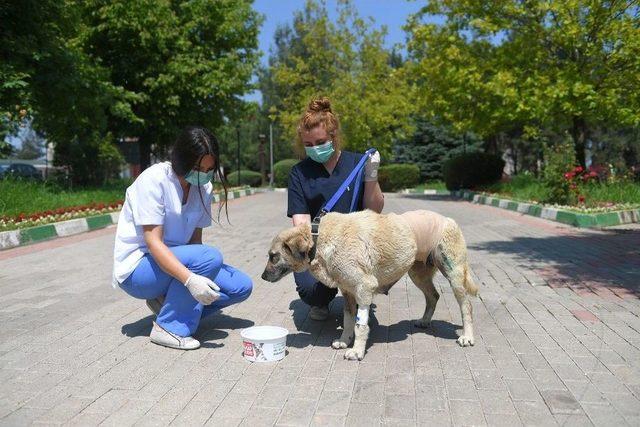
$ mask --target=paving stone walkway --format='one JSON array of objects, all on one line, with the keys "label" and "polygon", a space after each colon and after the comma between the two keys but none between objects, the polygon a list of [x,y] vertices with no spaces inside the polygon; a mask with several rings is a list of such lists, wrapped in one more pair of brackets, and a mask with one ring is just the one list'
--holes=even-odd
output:
[{"label": "paving stone walkway", "polygon": [[[341,322],[342,300],[339,296],[331,306],[332,318],[320,323],[308,319],[308,308],[298,300],[291,276],[274,285],[259,280],[271,238],[290,222],[284,216],[287,194],[272,192],[230,202],[231,225],[207,230],[203,240],[222,249],[226,261],[255,277],[254,293],[248,300],[204,321],[197,334],[204,348],[189,352],[165,349],[148,342],[153,317],[144,304],[110,287],[114,228],[0,253],[0,425],[49,424],[90,425],[354,425],[640,425],[640,229],[634,225],[604,232],[579,230],[502,210],[449,199],[387,195],[385,212],[428,208],[458,220],[469,245],[473,274],[480,286],[480,297],[474,300],[476,346],[462,349],[455,342],[461,323],[458,307],[447,282],[439,274],[435,284],[442,295],[430,330],[414,329],[410,320],[422,316],[424,296],[405,278],[386,296],[376,296],[372,320],[371,345],[363,362],[349,362],[329,346]],[[253,364],[243,361],[240,330],[255,324],[283,325],[289,329],[288,354],[281,363]]]}]

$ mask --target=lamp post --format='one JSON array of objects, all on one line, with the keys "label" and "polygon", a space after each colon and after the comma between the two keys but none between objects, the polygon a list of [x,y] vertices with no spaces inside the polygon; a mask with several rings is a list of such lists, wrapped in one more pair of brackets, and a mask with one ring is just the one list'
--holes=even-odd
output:
[{"label": "lamp post", "polygon": [[265,165],[265,146],[264,148],[266,137],[264,134],[259,134],[258,139],[259,137],[259,145],[258,149],[259,163],[261,179],[261,185],[264,185],[266,180],[265,177],[266,170]]},{"label": "lamp post", "polygon": [[273,157],[273,128],[272,123],[270,123],[269,130],[270,152],[270,174],[269,183],[270,187],[273,187],[274,182]]},{"label": "lamp post", "polygon": [[236,124],[237,142],[237,170],[238,174],[237,179],[237,185],[240,186],[241,179],[240,176],[240,128],[239,123],[237,126]]}]

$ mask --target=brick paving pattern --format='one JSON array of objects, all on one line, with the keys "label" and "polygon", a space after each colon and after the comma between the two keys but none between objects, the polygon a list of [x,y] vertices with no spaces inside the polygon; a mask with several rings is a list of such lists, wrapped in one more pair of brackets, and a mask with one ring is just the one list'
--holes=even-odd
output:
[{"label": "brick paving pattern", "polygon": [[[439,273],[435,285],[442,295],[429,330],[414,329],[410,320],[421,317],[425,298],[405,277],[387,295],[375,297],[369,350],[362,362],[348,362],[330,345],[341,322],[342,300],[339,296],[331,306],[332,317],[323,323],[308,319],[308,308],[298,300],[291,276],[274,285],[260,280],[269,242],[289,221],[284,216],[287,195],[275,191],[230,202],[231,225],[205,230],[204,241],[221,248],[227,262],[246,271],[255,279],[254,293],[248,300],[204,321],[197,334],[204,347],[190,352],[165,349],[148,342],[152,317],[144,304],[110,287],[114,228],[0,253],[0,325],[0,425],[48,424],[87,425],[358,425],[640,425],[640,230],[636,225],[605,231],[578,230],[511,212],[450,199],[387,195],[385,212],[427,208],[458,220],[469,246],[473,274],[480,287],[480,297],[473,300],[477,345],[462,349],[455,342],[461,323],[458,306],[447,282]],[[280,363],[252,364],[242,360],[240,330],[255,324],[281,325],[289,329],[288,354]]]}]

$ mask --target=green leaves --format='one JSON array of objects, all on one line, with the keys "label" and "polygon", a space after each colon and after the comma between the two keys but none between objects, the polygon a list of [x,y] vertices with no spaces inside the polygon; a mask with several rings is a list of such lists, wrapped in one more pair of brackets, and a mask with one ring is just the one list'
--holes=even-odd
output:
[{"label": "green leaves", "polygon": [[338,9],[339,18],[334,22],[330,20],[325,4],[308,0],[304,10],[296,14],[292,25],[280,28],[276,34],[276,50],[270,58],[270,67],[262,72],[261,85],[269,111],[277,111],[277,120],[284,129],[287,140],[295,141],[297,124],[307,104],[313,97],[321,95],[331,98],[333,111],[339,115],[347,149],[361,152],[372,146],[381,151],[382,157],[388,159],[391,155],[391,148],[394,135],[410,130],[410,116],[414,108],[411,99],[412,88],[407,82],[404,72],[391,66],[391,54],[383,45],[385,30],[372,30],[368,22],[359,17],[349,2],[340,2]]},{"label": "green leaves", "polygon": [[[411,62],[408,66],[413,81],[420,86],[419,106],[462,130],[471,130],[487,138],[516,129],[538,127],[561,131],[572,126],[576,118],[584,121],[587,130],[601,124],[617,126],[636,126],[640,121],[640,60],[640,36],[637,6],[634,1],[606,2],[595,0],[569,0],[560,2],[503,0],[491,2],[476,0],[440,0],[430,2],[423,12],[410,19],[407,29],[410,33],[409,50]],[[440,27],[424,21],[428,14],[443,15],[447,20]]]},{"label": "green leaves", "polygon": [[[159,152],[164,151],[184,125],[196,123],[214,128],[222,123],[223,117],[235,115],[239,103],[238,98],[251,88],[249,82],[258,61],[257,36],[260,19],[249,1],[217,0],[172,1],[166,0],[93,0],[37,1],[25,0],[0,11],[0,19],[10,25],[3,32],[2,57],[11,59],[0,63],[0,112],[5,117],[3,124],[18,120],[16,113],[26,107],[34,118],[34,125],[56,144],[57,163],[73,165],[72,170],[84,171],[87,167],[76,163],[95,161],[97,147],[108,151],[102,142],[125,137],[137,137],[148,149],[153,143]],[[83,172],[76,180],[93,179]]]}]

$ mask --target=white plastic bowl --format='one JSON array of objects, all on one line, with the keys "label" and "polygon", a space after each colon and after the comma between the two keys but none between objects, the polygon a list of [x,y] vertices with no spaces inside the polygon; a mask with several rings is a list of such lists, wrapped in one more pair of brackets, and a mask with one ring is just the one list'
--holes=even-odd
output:
[{"label": "white plastic bowl", "polygon": [[267,362],[280,360],[285,357],[286,345],[286,337],[288,334],[288,330],[284,328],[275,326],[254,326],[241,331],[241,335],[244,349],[243,354],[246,359],[252,362]]}]

